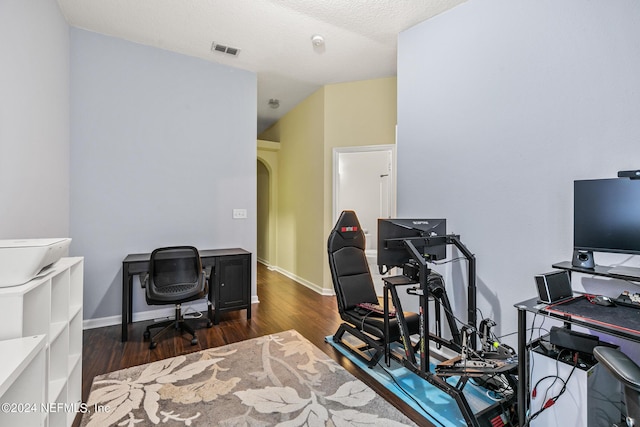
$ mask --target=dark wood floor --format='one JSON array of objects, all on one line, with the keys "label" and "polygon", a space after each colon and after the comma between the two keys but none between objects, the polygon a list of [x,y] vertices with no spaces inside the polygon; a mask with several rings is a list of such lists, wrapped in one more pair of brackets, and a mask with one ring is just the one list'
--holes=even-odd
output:
[{"label": "dark wood floor", "polygon": [[144,329],[149,322],[138,322],[129,326],[129,342],[120,342],[120,325],[84,330],[83,357],[83,401],[87,399],[94,376],[121,369],[208,348],[220,346],[290,329],[294,329],[364,382],[420,425],[431,426],[411,408],[386,390],[324,341],[325,337],[335,333],[340,323],[335,297],[322,296],[290,279],[259,264],[257,271],[257,292],[260,303],[252,305],[252,319],[246,320],[246,310],[222,314],[220,324],[208,329],[204,327],[197,330],[199,344],[191,345],[188,336],[167,335],[159,340],[157,348],[151,351],[143,338]]}]

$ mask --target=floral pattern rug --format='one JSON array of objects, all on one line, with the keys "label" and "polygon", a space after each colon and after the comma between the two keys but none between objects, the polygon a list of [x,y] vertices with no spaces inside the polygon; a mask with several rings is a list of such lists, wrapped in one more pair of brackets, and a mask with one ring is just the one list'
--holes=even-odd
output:
[{"label": "floral pattern rug", "polygon": [[340,427],[345,426],[414,426],[412,421],[343,368],[294,330],[290,330],[225,346],[180,356],[95,377],[87,403],[89,410],[83,417],[81,425],[85,427],[106,426],[281,426],[285,427],[308,426]]}]

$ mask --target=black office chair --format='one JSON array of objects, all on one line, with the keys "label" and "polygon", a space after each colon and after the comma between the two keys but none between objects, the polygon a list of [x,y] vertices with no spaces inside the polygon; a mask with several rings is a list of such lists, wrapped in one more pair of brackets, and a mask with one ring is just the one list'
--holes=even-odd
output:
[{"label": "black office chair", "polygon": [[[141,283],[145,290],[146,301],[150,305],[175,305],[175,318],[147,326],[144,336],[145,339],[151,338],[149,348],[153,350],[157,345],[157,339],[171,329],[179,329],[183,332],[189,333],[192,337],[191,344],[195,345],[198,341],[194,329],[186,323],[181,311],[181,304],[190,301],[201,299],[208,295],[208,283],[205,272],[202,267],[200,258],[197,248],[190,246],[175,246],[155,249],[151,254],[149,274],[142,278]],[[212,327],[212,313],[211,304],[207,297],[208,307],[207,327]],[[152,337],[149,329],[160,327],[163,328]]]},{"label": "black office chair", "polygon": [[593,351],[595,357],[615,378],[621,382],[624,390],[624,397],[627,415],[626,418],[627,427],[640,426],[640,367],[619,349],[605,346],[596,346]]},{"label": "black office chair", "polygon": [[[328,238],[328,254],[329,264],[340,316],[346,322],[341,324],[334,336],[334,342],[339,343],[367,363],[369,367],[373,367],[384,354],[386,344],[401,340],[396,317],[389,317],[389,337],[384,335],[384,316],[369,312],[358,307],[358,303],[367,303],[380,304],[375,289],[365,254],[365,236],[354,211],[343,211]],[[410,335],[418,332],[419,319],[416,313],[404,312]],[[364,344],[359,346],[343,341],[343,337],[346,332],[354,336]],[[373,355],[369,354],[373,349]]]}]

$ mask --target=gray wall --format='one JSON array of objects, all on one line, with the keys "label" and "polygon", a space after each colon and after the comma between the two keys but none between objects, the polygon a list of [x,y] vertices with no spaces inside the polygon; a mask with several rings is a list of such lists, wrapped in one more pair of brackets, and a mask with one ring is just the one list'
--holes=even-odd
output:
[{"label": "gray wall", "polygon": [[[241,247],[255,253],[256,245],[256,76],[252,73],[181,55],[77,29],[71,29],[71,136],[71,232],[73,253],[85,256],[85,319],[107,318],[113,322],[121,309],[121,262],[126,254],[148,252],[161,245],[192,244],[200,248]],[[142,291],[137,285],[134,290],[134,313],[147,310]],[[233,208],[247,208],[248,220],[232,220]],[[254,270],[252,295],[256,296]]]},{"label": "gray wall", "polygon": [[[572,258],[573,179],[615,177],[619,170],[640,168],[640,1],[620,0],[601,2],[537,0],[472,0],[399,34],[398,87],[398,215],[408,217],[447,217],[449,231],[458,234],[478,259],[478,300],[483,313],[499,322],[498,332],[508,333],[516,330],[516,312],[513,303],[536,296],[533,275],[551,270],[552,263]],[[448,267],[449,283],[458,315],[466,319],[462,271],[466,271],[466,263],[454,263]],[[600,287],[613,296],[632,284],[609,283],[576,275],[573,288],[593,291]],[[596,254],[597,262],[605,265],[620,262],[637,265],[638,260],[618,255]]]},{"label": "gray wall", "polygon": [[44,0],[1,0],[0,5],[0,239],[15,238],[63,237],[69,236],[69,29],[55,1]]}]

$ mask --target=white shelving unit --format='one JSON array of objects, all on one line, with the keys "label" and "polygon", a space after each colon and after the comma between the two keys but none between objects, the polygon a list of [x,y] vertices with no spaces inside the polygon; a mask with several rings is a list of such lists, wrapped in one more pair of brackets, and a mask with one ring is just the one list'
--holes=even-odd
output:
[{"label": "white shelving unit", "polygon": [[[27,401],[34,403],[43,403],[54,407],[49,411],[40,411],[41,423],[36,425],[52,427],[66,427],[71,425],[77,414],[76,409],[81,402],[82,382],[82,317],[83,285],[83,257],[61,259],[43,275],[19,286],[0,288],[0,322],[3,326],[0,330],[0,340],[10,340],[37,335],[44,335],[44,353],[45,367],[40,383],[34,388],[44,390],[42,401]],[[24,381],[32,384],[32,380],[25,377]],[[22,376],[15,380],[21,382]],[[8,402],[5,398],[2,403]]]},{"label": "white shelving unit", "polygon": [[[44,425],[45,418],[40,410],[39,404],[44,401],[45,397],[44,381],[46,364],[45,343],[46,335],[38,335],[29,337],[0,341],[0,354],[2,354],[2,363],[0,367],[0,402],[4,405],[0,415],[0,426],[22,426],[27,427]],[[37,405],[32,407],[31,403]]]}]

